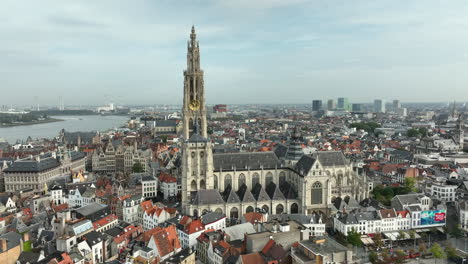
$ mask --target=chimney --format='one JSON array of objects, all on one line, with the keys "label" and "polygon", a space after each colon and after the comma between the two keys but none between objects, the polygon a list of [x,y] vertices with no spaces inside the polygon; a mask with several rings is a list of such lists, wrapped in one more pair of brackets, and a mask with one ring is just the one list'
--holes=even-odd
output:
[{"label": "chimney", "polygon": [[3,238],[4,239],[0,239],[1,247],[2,251],[5,252],[8,250],[7,241],[7,239]]}]

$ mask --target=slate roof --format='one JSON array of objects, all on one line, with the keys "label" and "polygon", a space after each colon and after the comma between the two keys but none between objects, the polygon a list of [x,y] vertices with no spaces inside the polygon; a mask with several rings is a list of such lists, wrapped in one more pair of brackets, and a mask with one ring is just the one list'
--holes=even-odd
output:
[{"label": "slate roof", "polygon": [[279,187],[286,199],[297,199],[297,191],[296,191],[294,186],[291,184],[287,182],[285,182],[281,184],[280,187]]},{"label": "slate roof", "polygon": [[[237,193],[239,197],[242,201],[244,203],[251,203],[256,202],[256,201],[253,195],[248,189],[248,187],[244,184],[238,191]],[[242,192],[242,196],[241,194]]]},{"label": "slate roof", "polygon": [[208,139],[203,137],[197,133],[193,133],[191,137],[189,138],[188,142],[198,143],[199,142],[208,142]]},{"label": "slate roof", "polygon": [[294,169],[298,172],[303,175],[307,175],[310,170],[314,164],[316,160],[316,159],[309,155],[303,155],[300,160],[295,164]]},{"label": "slate roof", "polygon": [[206,225],[217,221],[223,218],[225,218],[225,216],[226,215],[215,212],[209,212],[201,216],[201,220],[204,226],[205,225]]},{"label": "slate roof", "polygon": [[108,206],[103,204],[97,203],[91,203],[91,204],[81,207],[75,210],[78,213],[84,216],[88,216],[93,214],[106,208]]},{"label": "slate roof", "polygon": [[[12,231],[13,232],[10,232],[0,235],[0,239],[6,239],[7,241],[7,246],[8,250],[13,248],[19,245],[22,237],[21,235],[17,233]],[[0,249],[0,253],[3,252],[1,248]]]},{"label": "slate roof", "polygon": [[84,235],[85,238],[87,242],[90,246],[91,247],[99,243],[100,243],[105,240],[105,236],[104,235],[100,233],[95,231],[92,231]]},{"label": "slate roof", "polygon": [[224,201],[221,195],[218,190],[212,189],[209,189],[205,190],[199,190],[196,194],[193,203],[198,205],[213,204],[219,204],[224,202]]},{"label": "slate roof", "polygon": [[345,166],[349,164],[349,162],[341,151],[318,151],[310,155],[306,155],[302,156],[300,160],[295,164],[295,170],[303,175],[309,174],[308,173],[317,160],[318,160],[320,164],[324,167],[337,166]]},{"label": "slate roof", "polygon": [[241,153],[215,153],[213,156],[213,162],[214,170],[217,171],[223,170],[224,171],[230,171],[235,169],[239,171],[251,169],[252,170],[257,170],[262,168],[267,169],[272,169],[281,167],[280,162],[277,156],[272,152],[243,152]]},{"label": "slate roof", "polygon": [[17,261],[17,262],[22,263],[37,263],[40,256],[40,254],[39,253],[27,252],[21,252]]},{"label": "slate roof", "polygon": [[87,155],[83,152],[78,152],[72,151],[74,152],[70,152],[70,157],[72,161],[78,160],[79,159],[87,157],[85,156]]},{"label": "slate roof", "polygon": [[68,144],[77,144],[78,140],[78,135],[80,138],[81,144],[91,144],[93,140],[97,133],[96,131],[92,132],[70,132],[64,131],[64,138]]},{"label": "slate roof", "polygon": [[282,144],[278,144],[278,145],[274,151],[275,155],[279,158],[284,158],[286,156],[288,148],[286,148],[288,147]]},{"label": "slate roof", "polygon": [[173,127],[177,126],[178,121],[177,120],[173,120],[170,119],[166,120],[155,120],[155,127]]},{"label": "slate roof", "polygon": [[[321,215],[317,213],[313,213],[311,214],[306,214],[308,215],[302,214],[285,214],[271,215],[269,216],[269,220],[276,220],[281,222],[284,221],[288,221],[293,220],[301,224],[318,224],[321,217]],[[322,219],[324,225],[326,220],[324,216]]]},{"label": "slate roof", "polygon": [[286,199],[283,193],[282,193],[278,187],[275,183],[271,182],[267,187],[266,191],[269,196],[271,199],[272,200],[278,201],[279,200],[286,200]]},{"label": "slate roof", "polygon": [[268,201],[272,200],[270,198],[264,189],[261,184],[257,183],[254,187],[253,186],[252,193],[254,197],[257,201]]},{"label": "slate roof", "polygon": [[239,197],[233,189],[230,189],[229,195],[227,196],[226,203],[240,203],[240,199]]},{"label": "slate roof", "polygon": [[51,157],[43,158],[41,156],[40,161],[33,159],[19,160],[14,162],[6,169],[3,171],[8,173],[11,172],[40,172],[58,167],[60,164],[58,160],[54,158]]}]

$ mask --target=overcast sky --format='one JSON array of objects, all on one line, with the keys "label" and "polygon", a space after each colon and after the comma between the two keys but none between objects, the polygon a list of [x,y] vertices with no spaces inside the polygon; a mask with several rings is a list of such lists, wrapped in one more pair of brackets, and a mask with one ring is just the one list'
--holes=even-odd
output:
[{"label": "overcast sky", "polygon": [[65,104],[103,104],[110,101],[120,104],[181,104],[187,46],[191,25],[195,24],[201,50],[201,63],[205,73],[205,83],[208,103],[309,103],[314,99],[349,97],[352,102],[364,102],[379,98],[390,100],[397,98],[403,101],[468,101],[468,0],[417,1],[399,0],[336,1],[274,0],[228,0],[210,1],[136,0],[42,1],[1,0],[0,8],[0,104],[58,104],[59,96],[63,97]]}]

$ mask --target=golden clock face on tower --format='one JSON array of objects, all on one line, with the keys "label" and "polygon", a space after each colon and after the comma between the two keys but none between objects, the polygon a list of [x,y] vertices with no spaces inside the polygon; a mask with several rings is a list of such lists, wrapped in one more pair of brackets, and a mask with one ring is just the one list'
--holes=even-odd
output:
[{"label": "golden clock face on tower", "polygon": [[192,100],[189,105],[189,107],[192,111],[197,110],[200,108],[200,103],[199,101],[195,99],[196,100]]}]

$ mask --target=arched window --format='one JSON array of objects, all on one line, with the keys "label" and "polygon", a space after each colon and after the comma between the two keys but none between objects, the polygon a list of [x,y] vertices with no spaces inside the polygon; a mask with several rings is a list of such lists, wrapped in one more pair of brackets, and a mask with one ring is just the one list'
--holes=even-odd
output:
[{"label": "arched window", "polygon": [[214,184],[214,189],[218,189],[218,178],[215,174],[214,176],[214,180],[213,178]]},{"label": "arched window", "polygon": [[242,173],[239,175],[238,182],[238,188],[239,188],[244,184],[246,183],[245,175]]},{"label": "arched window", "polygon": [[294,202],[291,206],[291,208],[290,213],[293,214],[297,214],[298,212],[298,205],[295,203]]},{"label": "arched window", "polygon": [[286,176],[285,172],[281,171],[283,172],[280,172],[279,179],[279,183],[280,185],[286,182]]},{"label": "arched window", "polygon": [[284,210],[284,208],[282,204],[278,204],[276,207],[276,214],[282,214]]},{"label": "arched window", "polygon": [[194,209],[193,214],[194,217],[198,217],[198,210],[196,209]]},{"label": "arched window", "polygon": [[230,211],[230,218],[234,218],[237,219],[238,217],[238,209],[235,207],[233,207]]},{"label": "arched window", "polygon": [[273,183],[273,174],[270,172],[269,171],[266,175],[265,180],[265,186],[268,186],[272,181]]},{"label": "arched window", "polygon": [[206,185],[204,180],[201,180],[200,183],[200,189],[206,189]]},{"label": "arched window", "polygon": [[262,208],[263,211],[267,213],[269,213],[269,207],[267,205],[263,205]]},{"label": "arched window", "polygon": [[191,191],[196,191],[197,189],[197,184],[195,180],[192,180],[191,185]]},{"label": "arched window", "polygon": [[229,186],[233,187],[232,186],[232,176],[229,174],[228,173],[225,177],[224,182],[224,187],[225,189]]},{"label": "arched window", "polygon": [[258,183],[260,183],[260,177],[258,173],[254,173],[252,177],[252,188]]},{"label": "arched window", "polygon": [[321,183],[317,181],[312,185],[311,194],[311,204],[322,204],[322,185]]},{"label": "arched window", "polygon": [[248,206],[246,209],[246,213],[249,213],[254,211],[254,208],[252,206]]},{"label": "arched window", "polygon": [[214,211],[219,214],[223,214],[223,210],[220,208],[218,208]]}]

